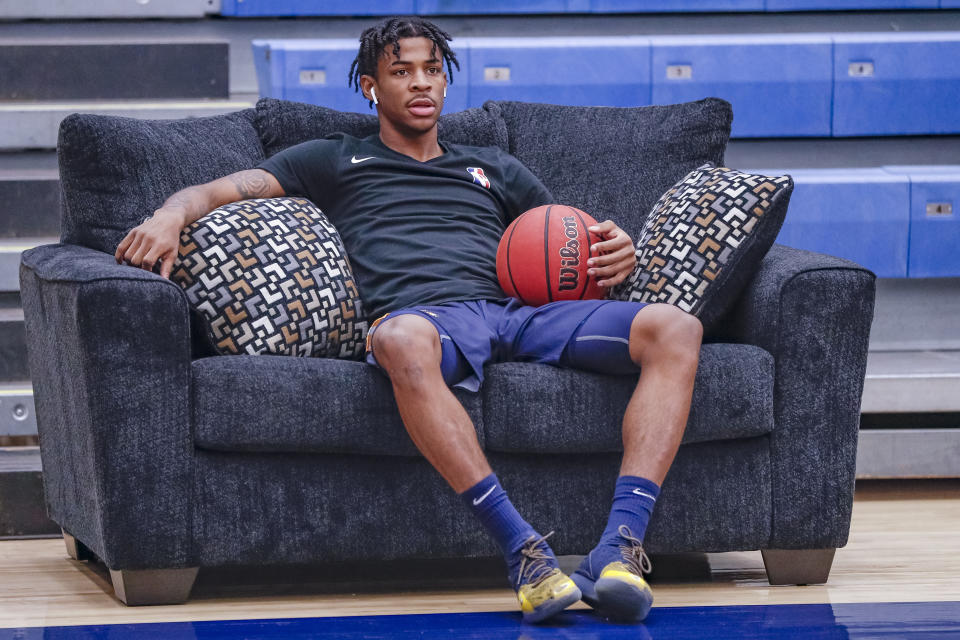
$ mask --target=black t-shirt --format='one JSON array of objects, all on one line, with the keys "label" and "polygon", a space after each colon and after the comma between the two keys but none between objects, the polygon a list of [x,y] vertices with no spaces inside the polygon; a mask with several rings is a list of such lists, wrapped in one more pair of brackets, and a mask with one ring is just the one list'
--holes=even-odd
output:
[{"label": "black t-shirt", "polygon": [[496,249],[507,224],[519,214],[531,208],[552,202],[551,194],[534,175],[515,158],[495,147],[478,147],[441,143],[443,155],[423,163],[385,147],[377,134],[361,140],[341,133],[324,139],[305,142],[282,151],[258,165],[275,176],[287,195],[305,196],[319,206],[338,229],[350,259],[366,309],[372,318],[400,308],[462,300],[505,298],[496,276]]}]

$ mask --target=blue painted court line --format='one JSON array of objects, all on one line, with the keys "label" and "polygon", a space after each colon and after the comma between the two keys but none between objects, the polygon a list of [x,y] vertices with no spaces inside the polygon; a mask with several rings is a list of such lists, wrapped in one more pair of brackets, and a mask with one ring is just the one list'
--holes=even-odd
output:
[{"label": "blue painted court line", "polygon": [[806,640],[907,639],[943,639],[960,637],[960,602],[924,602],[916,603],[886,603],[689,607],[654,608],[645,624],[624,625],[607,622],[584,610],[564,612],[551,624],[535,626],[522,624],[519,612],[371,616],[250,620],[17,628],[0,629],[0,640],[181,640],[258,639],[383,640],[428,640],[452,638],[471,640],[538,640],[542,639],[577,640],[674,640],[735,639],[780,640],[799,638]]}]

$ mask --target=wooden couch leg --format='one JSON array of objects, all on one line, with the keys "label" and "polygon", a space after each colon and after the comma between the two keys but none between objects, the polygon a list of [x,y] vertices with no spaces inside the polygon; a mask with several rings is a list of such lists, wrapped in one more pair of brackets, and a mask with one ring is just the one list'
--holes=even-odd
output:
[{"label": "wooden couch leg", "polygon": [[110,573],[117,598],[129,606],[179,604],[184,603],[188,599],[198,572],[198,567],[180,569],[116,570],[110,568]]},{"label": "wooden couch leg", "polygon": [[801,585],[826,583],[830,572],[836,549],[831,547],[826,549],[774,550],[761,550],[762,556],[770,585]]},{"label": "wooden couch leg", "polygon": [[95,556],[85,545],[64,529],[61,529],[67,552],[72,559],[80,561],[94,560]]}]

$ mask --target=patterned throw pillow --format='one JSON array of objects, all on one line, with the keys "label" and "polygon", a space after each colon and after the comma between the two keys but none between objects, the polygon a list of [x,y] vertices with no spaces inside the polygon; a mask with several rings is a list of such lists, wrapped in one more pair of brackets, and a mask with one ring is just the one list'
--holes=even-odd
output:
[{"label": "patterned throw pillow", "polygon": [[637,241],[637,266],[629,278],[612,292],[612,297],[622,300],[669,303],[697,316],[707,330],[729,309],[774,241],[782,225],[793,188],[791,176],[767,177],[706,164],[692,171],[661,197],[649,215]]},{"label": "patterned throw pillow", "polygon": [[207,324],[207,335],[219,354],[269,354],[353,358],[363,353],[367,324],[348,259],[337,231],[315,204],[301,197],[246,200],[224,205],[182,230],[178,259],[171,276],[184,289],[190,303]]}]

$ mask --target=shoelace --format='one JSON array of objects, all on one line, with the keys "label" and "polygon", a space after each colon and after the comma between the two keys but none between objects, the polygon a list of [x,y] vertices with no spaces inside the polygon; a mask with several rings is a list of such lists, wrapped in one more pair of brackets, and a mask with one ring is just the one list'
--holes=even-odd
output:
[{"label": "shoelace", "polygon": [[632,535],[631,530],[625,525],[618,526],[618,533],[627,543],[619,545],[622,556],[630,567],[638,575],[652,572],[652,565],[642,546],[642,541]]},{"label": "shoelace", "polygon": [[544,548],[539,546],[555,532],[552,531],[538,539],[532,536],[525,542],[520,552],[524,557],[521,564],[518,576],[517,589],[523,584],[525,575],[529,575],[529,586],[535,587],[548,577],[554,568],[548,564],[551,559]]}]

